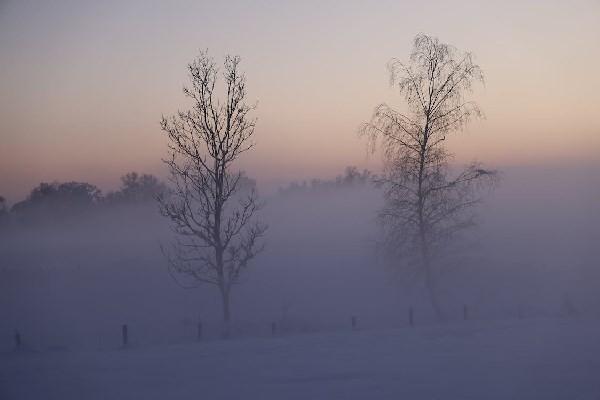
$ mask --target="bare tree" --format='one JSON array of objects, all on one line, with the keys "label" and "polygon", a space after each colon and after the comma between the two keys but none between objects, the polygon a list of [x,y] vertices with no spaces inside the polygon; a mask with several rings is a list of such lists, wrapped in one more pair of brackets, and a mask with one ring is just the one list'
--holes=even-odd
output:
[{"label": "bare tree", "polygon": [[153,175],[149,174],[139,174],[136,172],[130,172],[121,177],[121,187],[116,191],[110,192],[105,196],[104,201],[108,204],[112,205],[125,204],[143,204],[155,200],[159,195],[167,190],[166,185]]},{"label": "bare tree", "polygon": [[252,139],[255,127],[255,120],[249,116],[255,106],[246,104],[246,77],[239,70],[240,57],[225,57],[223,75],[223,88],[226,98],[221,102],[215,93],[219,83],[219,70],[211,57],[203,52],[188,67],[191,86],[184,88],[184,94],[194,102],[192,109],[161,120],[161,128],[168,135],[170,158],[164,161],[169,168],[172,190],[169,195],[159,196],[160,211],[171,220],[176,239],[168,249],[162,248],[169,261],[169,270],[176,279],[180,274],[192,279],[193,286],[204,284],[216,285],[221,295],[226,335],[230,319],[230,296],[233,285],[239,282],[240,275],[263,248],[261,239],[268,228],[258,220],[255,214],[261,207],[254,184],[239,171],[233,172],[233,164],[240,155],[253,147]]},{"label": "bare tree", "polygon": [[8,208],[6,200],[3,196],[0,196],[0,227],[1,229],[8,215]]},{"label": "bare tree", "polygon": [[480,200],[480,190],[493,181],[496,174],[474,163],[454,175],[449,163],[453,157],[444,146],[447,135],[461,129],[474,117],[480,117],[481,113],[476,103],[467,100],[465,95],[471,92],[473,82],[483,82],[483,75],[479,66],[474,63],[470,53],[464,53],[436,38],[420,34],[415,38],[413,51],[407,64],[392,58],[388,65],[391,85],[397,87],[406,102],[406,112],[400,112],[385,104],[377,106],[370,121],[361,127],[361,133],[369,137],[373,150],[379,138],[384,146],[385,169],[380,181],[384,188],[385,204],[379,215],[384,229],[384,247],[397,258],[402,257],[403,265],[410,265],[423,278],[433,307],[438,318],[443,318],[442,306],[436,292],[436,274],[433,261],[435,256],[454,234],[472,225],[474,221],[474,207]]}]

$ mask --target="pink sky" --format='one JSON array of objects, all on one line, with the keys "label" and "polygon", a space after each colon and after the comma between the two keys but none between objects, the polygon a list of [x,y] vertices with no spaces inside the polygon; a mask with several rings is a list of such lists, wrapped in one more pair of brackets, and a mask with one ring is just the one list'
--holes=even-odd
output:
[{"label": "pink sky", "polygon": [[459,162],[477,159],[493,166],[526,164],[560,164],[579,165],[600,162],[600,119],[595,118],[600,106],[600,2],[591,1],[555,2],[551,1],[459,2],[325,2],[197,2],[87,2],[78,1],[48,2],[9,1],[0,5],[0,193],[14,203],[40,181],[83,180],[108,188],[116,186],[119,176],[130,170],[165,174],[160,160],[166,153],[165,141],[157,123],[162,115],[189,107],[180,91],[186,80],[185,65],[204,47],[218,59],[227,53],[239,54],[248,77],[249,100],[258,100],[257,150],[243,158],[239,166],[268,187],[293,179],[334,176],[347,165],[380,169],[379,157],[367,157],[365,142],[356,135],[358,125],[368,119],[375,105],[384,101],[401,107],[401,99],[389,86],[385,63],[392,57],[407,59],[414,35],[421,32],[438,36],[443,41],[474,53],[486,76],[486,86],[473,94],[487,115],[449,142]]}]

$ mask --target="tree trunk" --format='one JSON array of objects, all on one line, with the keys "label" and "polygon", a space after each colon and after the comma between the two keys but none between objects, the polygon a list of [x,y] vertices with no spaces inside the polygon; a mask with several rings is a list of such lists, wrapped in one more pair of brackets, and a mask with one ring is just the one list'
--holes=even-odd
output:
[{"label": "tree trunk", "polygon": [[428,293],[431,304],[435,314],[436,318],[439,322],[443,322],[445,318],[437,293],[436,281],[432,269],[429,251],[424,235],[422,235],[421,251],[422,259],[422,265],[424,270],[425,276],[425,286]]},{"label": "tree trunk", "polygon": [[445,321],[445,316],[440,302],[437,294],[435,278],[434,278],[429,266],[426,266],[426,282],[425,280],[426,287],[432,307],[434,311],[436,318],[439,322]]},{"label": "tree trunk", "polygon": [[221,297],[222,295],[223,319],[223,329],[222,334],[223,338],[229,338],[230,334],[230,321],[231,317],[230,308],[230,298],[229,291],[224,287],[220,287]]},{"label": "tree trunk", "polygon": [[423,135],[423,142],[420,147],[419,162],[417,202],[418,222],[421,256],[422,265],[425,275],[425,284],[437,321],[443,321],[444,317],[440,302],[437,297],[435,280],[431,266],[429,244],[428,238],[426,232],[426,224],[424,216],[424,210],[426,199],[426,195],[423,189],[425,165],[427,161],[427,147],[429,136],[429,115],[430,109],[428,109],[426,114],[427,118]]}]

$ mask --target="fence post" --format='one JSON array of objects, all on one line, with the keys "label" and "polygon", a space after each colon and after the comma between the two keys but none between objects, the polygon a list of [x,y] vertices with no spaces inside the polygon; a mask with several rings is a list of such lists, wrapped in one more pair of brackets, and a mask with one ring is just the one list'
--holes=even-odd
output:
[{"label": "fence post", "polygon": [[408,318],[409,320],[409,324],[412,328],[414,325],[414,313],[413,308],[411,305],[409,308]]},{"label": "fence post", "polygon": [[15,346],[18,351],[21,347],[22,343],[21,339],[21,335],[19,331],[17,330],[16,329],[14,337],[15,341]]},{"label": "fence post", "polygon": [[277,327],[276,322],[272,322],[271,325],[271,330],[272,336],[275,336],[276,335]]},{"label": "fence post", "polygon": [[203,326],[202,325],[202,321],[200,321],[198,322],[197,331],[197,340],[200,341],[202,340],[202,330]]},{"label": "fence post", "polygon": [[468,309],[467,305],[463,305],[463,318],[466,322],[469,318],[468,311]]},{"label": "fence post", "polygon": [[351,319],[351,324],[352,330],[356,330],[357,328],[357,318],[356,316],[352,316]]},{"label": "fence post", "polygon": [[122,341],[123,347],[129,346],[128,345],[128,328],[127,324],[123,324],[122,327]]}]

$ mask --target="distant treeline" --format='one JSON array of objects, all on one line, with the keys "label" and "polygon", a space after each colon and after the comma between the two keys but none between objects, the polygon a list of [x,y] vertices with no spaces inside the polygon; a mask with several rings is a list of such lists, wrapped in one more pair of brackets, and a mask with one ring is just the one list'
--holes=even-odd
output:
[{"label": "distant treeline", "polygon": [[[146,204],[152,205],[157,197],[168,192],[168,185],[153,175],[131,172],[121,177],[121,184],[118,190],[109,192],[105,194],[95,185],[84,182],[55,182],[49,183],[43,182],[31,190],[30,194],[23,200],[9,207],[4,197],[0,196],[0,225],[6,226],[9,222],[20,224],[33,224],[43,222],[50,222],[89,215],[96,211],[103,210],[117,206],[138,206]],[[294,195],[304,193],[312,193],[325,192],[346,187],[353,187],[368,184],[374,180],[374,175],[368,170],[359,171],[356,167],[347,167],[344,172],[333,179],[327,180],[316,179],[300,182],[293,182],[277,190],[279,195]],[[245,178],[251,186],[255,184],[253,180]]]},{"label": "distant treeline", "polygon": [[307,193],[322,192],[330,190],[337,189],[344,187],[349,187],[365,185],[369,184],[375,180],[375,176],[371,171],[364,169],[363,171],[359,171],[356,167],[350,166],[344,170],[344,173],[331,180],[311,179],[313,180],[298,182],[293,182],[279,189],[279,194],[284,195],[303,193]]},{"label": "distant treeline", "polygon": [[61,220],[70,217],[80,217],[90,213],[90,211],[118,205],[138,205],[154,201],[157,196],[167,191],[167,186],[153,175],[131,172],[121,177],[121,185],[119,190],[108,192],[105,196],[98,187],[92,184],[83,182],[54,182],[50,183],[42,182],[37,187],[33,188],[25,200],[16,203],[9,208],[5,199],[0,196],[0,224],[6,224],[7,222],[30,223]]}]

